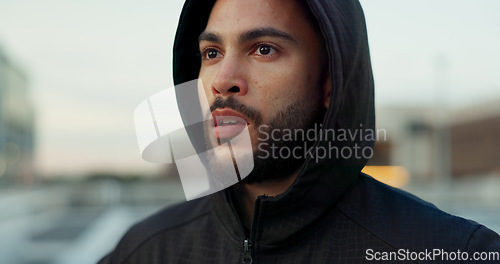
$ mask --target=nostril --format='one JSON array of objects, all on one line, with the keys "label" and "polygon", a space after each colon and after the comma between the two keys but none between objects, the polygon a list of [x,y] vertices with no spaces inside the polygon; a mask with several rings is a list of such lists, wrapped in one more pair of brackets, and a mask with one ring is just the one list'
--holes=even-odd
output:
[{"label": "nostril", "polygon": [[227,91],[230,92],[235,93],[240,92],[240,88],[236,86],[234,86]]},{"label": "nostril", "polygon": [[212,87],[212,93],[215,94],[219,94],[220,92],[214,87]]}]

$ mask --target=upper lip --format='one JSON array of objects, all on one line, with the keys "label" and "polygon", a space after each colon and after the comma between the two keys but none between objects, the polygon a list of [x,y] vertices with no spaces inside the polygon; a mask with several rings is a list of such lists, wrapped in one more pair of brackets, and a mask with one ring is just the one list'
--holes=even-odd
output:
[{"label": "upper lip", "polygon": [[221,120],[225,119],[226,118],[235,117],[236,121],[240,122],[244,121],[248,126],[248,118],[234,110],[226,108],[222,108],[224,109],[217,109],[212,112],[212,116],[214,117],[215,126],[217,126]]}]

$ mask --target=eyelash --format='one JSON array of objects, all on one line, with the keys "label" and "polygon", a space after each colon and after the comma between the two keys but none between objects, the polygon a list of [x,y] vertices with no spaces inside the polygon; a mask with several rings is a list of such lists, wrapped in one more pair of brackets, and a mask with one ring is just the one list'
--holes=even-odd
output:
[{"label": "eyelash", "polygon": [[278,47],[275,46],[275,45],[268,43],[257,43],[251,50],[252,52],[250,53],[254,53],[258,51],[258,49],[264,46],[267,46],[271,48],[274,52],[272,54],[264,55],[258,55],[261,56],[270,57],[275,55],[278,51]]},{"label": "eyelash", "polygon": [[213,60],[211,59],[206,57],[207,53],[212,50],[217,51],[215,52],[221,53],[217,48],[213,47],[205,47],[207,48],[203,48],[200,53],[200,56],[202,60]]},{"label": "eyelash", "polygon": [[[258,43],[251,48],[250,50],[250,54],[253,54],[257,52],[259,48],[263,47],[264,46],[269,46],[273,51],[273,53],[266,55],[259,55],[257,56],[266,57],[271,57],[275,55],[279,52],[279,48],[276,45],[263,42],[265,43]],[[212,46],[206,47],[201,50],[200,54],[199,54],[202,60],[212,60],[217,58],[208,58],[206,57],[208,53],[208,52],[213,50],[219,53],[218,54],[222,53],[221,52],[218,48]]]}]

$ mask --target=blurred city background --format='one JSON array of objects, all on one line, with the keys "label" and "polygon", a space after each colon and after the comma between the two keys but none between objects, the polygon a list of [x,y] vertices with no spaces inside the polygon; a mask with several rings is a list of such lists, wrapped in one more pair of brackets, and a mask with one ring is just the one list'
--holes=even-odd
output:
[{"label": "blurred city background", "polygon": [[[130,225],[163,207],[185,199],[174,166],[147,163],[141,159],[134,131],[133,110],[143,99],[172,85],[171,50],[178,18],[183,1],[126,1],[0,0],[0,264],[94,263],[112,248]],[[472,219],[500,233],[500,103],[500,17],[495,14],[500,8],[500,0],[463,1],[449,0],[433,1],[361,0],[367,20],[376,88],[377,128],[386,131],[386,137],[377,142],[374,157],[366,170],[381,180],[420,196],[448,212]]]}]

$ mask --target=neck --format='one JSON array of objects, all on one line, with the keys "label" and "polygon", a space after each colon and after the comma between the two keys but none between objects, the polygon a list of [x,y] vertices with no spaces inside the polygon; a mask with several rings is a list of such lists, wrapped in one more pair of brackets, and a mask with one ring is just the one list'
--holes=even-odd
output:
[{"label": "neck", "polygon": [[236,208],[240,218],[243,224],[246,228],[251,229],[251,225],[254,214],[255,202],[259,196],[265,195],[266,196],[276,196],[281,194],[285,192],[291,185],[296,179],[301,168],[300,168],[285,179],[280,181],[276,181],[268,182],[265,181],[260,183],[246,184],[242,182],[234,186],[232,195],[234,199]]}]

